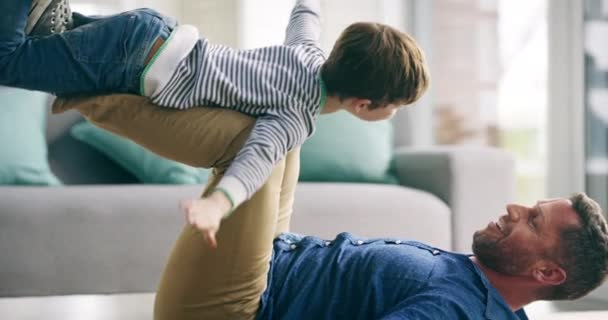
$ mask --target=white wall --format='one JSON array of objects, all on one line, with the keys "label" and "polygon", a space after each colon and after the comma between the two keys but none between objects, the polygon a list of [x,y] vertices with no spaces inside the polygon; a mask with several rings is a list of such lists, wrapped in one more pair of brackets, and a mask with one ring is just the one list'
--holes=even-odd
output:
[{"label": "white wall", "polygon": [[183,24],[191,24],[197,27],[201,35],[206,38],[215,43],[219,43],[235,47],[240,47],[240,39],[239,30],[241,22],[239,8],[240,0],[179,0],[181,13],[179,21]]},{"label": "white wall", "polygon": [[[121,2],[121,6],[122,10],[127,10],[144,7],[153,9],[165,15],[176,17],[180,15],[180,10],[178,1],[156,0],[111,0]],[[103,2],[108,2],[107,0]]]},{"label": "white wall", "polygon": [[290,13],[295,3],[295,0],[240,0],[241,23],[240,28],[240,45],[244,48],[253,48],[281,44],[284,40],[286,27],[288,23]]},{"label": "white wall", "polygon": [[70,4],[73,10],[84,14],[97,15],[102,15],[115,13],[144,7],[151,8],[160,12],[163,14],[176,17],[180,15],[180,7],[179,2],[175,1],[159,0],[107,0],[103,1],[87,0],[71,0]]}]

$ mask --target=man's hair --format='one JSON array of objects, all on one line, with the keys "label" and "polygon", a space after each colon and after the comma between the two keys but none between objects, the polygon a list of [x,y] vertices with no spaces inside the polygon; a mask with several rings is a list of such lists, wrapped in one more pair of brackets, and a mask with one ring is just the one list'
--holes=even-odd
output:
[{"label": "man's hair", "polygon": [[357,98],[370,99],[372,103],[371,108],[385,106],[389,104],[410,104],[419,99],[429,86],[430,78],[423,53],[415,41],[407,34],[389,26],[377,23],[358,22],[351,25],[344,30],[336,42],[327,60],[322,67],[322,77],[329,95],[336,95],[342,98]]},{"label": "man's hair", "polygon": [[565,282],[553,288],[549,294],[547,300],[571,300],[579,298],[585,295],[603,283],[608,271],[608,227],[599,204],[583,193],[576,193],[569,198],[580,220],[580,226],[566,228],[561,233],[559,254],[561,267],[566,271],[567,277]]}]

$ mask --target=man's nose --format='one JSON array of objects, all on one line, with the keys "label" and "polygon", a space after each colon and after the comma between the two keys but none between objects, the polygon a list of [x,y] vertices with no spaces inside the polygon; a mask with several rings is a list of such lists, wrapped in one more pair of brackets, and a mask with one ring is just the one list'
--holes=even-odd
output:
[{"label": "man's nose", "polygon": [[507,205],[507,212],[510,220],[514,221],[512,222],[516,222],[519,220],[520,216],[520,211],[521,207],[517,205],[512,204],[508,204],[510,205]]}]

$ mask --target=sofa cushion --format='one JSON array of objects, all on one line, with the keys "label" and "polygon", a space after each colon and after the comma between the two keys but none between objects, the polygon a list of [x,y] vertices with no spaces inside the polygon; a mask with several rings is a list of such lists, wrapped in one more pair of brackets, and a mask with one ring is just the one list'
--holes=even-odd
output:
[{"label": "sofa cushion", "polygon": [[364,122],[345,112],[340,112],[333,114],[321,116],[316,122],[317,126],[316,132],[308,141],[303,144],[301,151],[301,162],[300,181],[307,181],[364,182],[384,183],[397,181],[388,173],[393,152],[393,130],[391,122],[387,121],[373,122]]},{"label": "sofa cushion", "polygon": [[312,183],[299,183],[296,191],[293,215],[291,219],[291,231],[307,235],[313,235],[332,240],[336,234],[346,231],[365,237],[386,237],[412,239],[438,247],[447,249],[451,248],[452,235],[451,231],[452,219],[452,214],[449,207],[434,195],[421,190],[395,185],[372,184],[362,183]]},{"label": "sofa cushion", "polygon": [[3,104],[0,108],[0,184],[9,185],[60,185],[61,183],[50,170],[47,158],[47,147],[45,137],[45,129],[46,125],[48,96],[43,93],[11,88],[0,87],[0,100]]},{"label": "sofa cushion", "polygon": [[139,179],[142,183],[175,184],[200,184],[206,182],[209,174],[209,169],[196,168],[167,159],[159,156],[131,141],[105,130],[95,126],[90,123],[85,121],[74,126],[71,131],[73,137],[92,146],[116,162]]},{"label": "sofa cushion", "polygon": [[[70,186],[59,188],[27,187],[0,187],[0,257],[11,257],[0,262],[0,296],[20,296],[109,293],[126,292],[149,292],[154,291],[176,236],[185,222],[176,205],[181,199],[199,196],[202,191],[200,186],[188,185],[128,185],[124,186]],[[332,239],[340,232],[349,231],[359,236],[408,238],[425,242],[446,249],[450,249],[450,212],[446,205],[434,196],[423,191],[391,185],[314,183],[298,183],[292,220],[292,231]]]}]

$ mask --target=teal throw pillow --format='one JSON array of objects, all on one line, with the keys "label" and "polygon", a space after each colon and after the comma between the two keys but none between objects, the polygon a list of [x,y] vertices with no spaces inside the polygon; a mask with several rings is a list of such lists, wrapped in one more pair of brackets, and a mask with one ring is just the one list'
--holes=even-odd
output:
[{"label": "teal throw pillow", "polygon": [[56,186],[62,184],[51,171],[47,157],[48,152],[45,134],[49,96],[40,92],[4,87],[0,87],[0,185],[33,185]]},{"label": "teal throw pillow", "polygon": [[171,160],[161,157],[154,153],[130,140],[95,126],[88,122],[84,121],[75,125],[70,132],[74,138],[90,145],[104,154],[130,172],[143,183],[158,184],[201,184],[207,181],[209,174],[209,169],[200,168],[196,168]]},{"label": "teal throw pillow", "polygon": [[363,121],[346,112],[338,112],[338,113],[320,116],[316,122],[316,133],[304,143],[301,149],[301,162],[300,181],[362,182],[379,183],[395,183],[396,179],[389,173],[390,166],[393,154],[393,128],[390,121],[370,122]]}]

